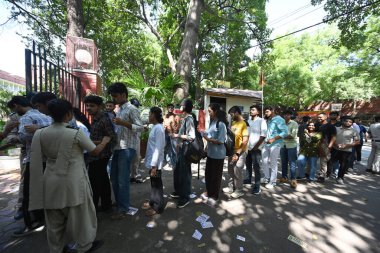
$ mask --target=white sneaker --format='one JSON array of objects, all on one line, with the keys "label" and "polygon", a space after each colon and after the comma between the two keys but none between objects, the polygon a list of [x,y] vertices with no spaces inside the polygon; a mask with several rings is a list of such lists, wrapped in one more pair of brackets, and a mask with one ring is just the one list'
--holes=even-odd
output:
[{"label": "white sneaker", "polygon": [[230,196],[233,198],[238,198],[244,195],[244,192],[240,190],[235,190]]},{"label": "white sneaker", "polygon": [[204,193],[202,193],[200,197],[201,197],[202,200],[207,201],[208,200],[208,196]]},{"label": "white sneaker", "polygon": [[273,189],[276,185],[276,183],[267,183],[265,186],[265,188],[269,189]]},{"label": "white sneaker", "polygon": [[217,204],[217,200],[216,200],[212,198],[208,198],[207,202],[205,203],[212,207],[215,207]]},{"label": "white sneaker", "polygon": [[224,189],[223,187],[223,192],[226,193],[230,194],[233,193],[233,188],[231,187],[225,187]]},{"label": "white sneaker", "polygon": [[261,178],[261,181],[260,179],[261,184],[268,184],[269,183],[269,179],[268,179],[264,177],[265,178]]}]

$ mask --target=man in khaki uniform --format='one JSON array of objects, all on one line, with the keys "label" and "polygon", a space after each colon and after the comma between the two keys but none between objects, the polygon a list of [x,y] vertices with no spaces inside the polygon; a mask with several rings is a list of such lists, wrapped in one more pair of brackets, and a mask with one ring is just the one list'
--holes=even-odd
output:
[{"label": "man in khaki uniform", "polygon": [[[50,251],[59,253],[63,252],[66,239],[77,243],[77,252],[85,252],[97,245],[99,243],[94,242],[96,236],[97,224],[96,214],[92,198],[92,194],[90,185],[83,156],[83,150],[89,151],[91,155],[98,155],[110,140],[110,137],[104,137],[100,144],[97,146],[80,130],[67,126],[72,117],[72,105],[66,100],[57,99],[49,102],[49,110],[55,122],[50,126],[36,131],[35,135],[32,142],[31,152],[30,179],[30,195],[29,210],[44,209],[47,228],[47,235]],[[46,167],[43,172],[43,163],[45,157],[46,159]]]}]

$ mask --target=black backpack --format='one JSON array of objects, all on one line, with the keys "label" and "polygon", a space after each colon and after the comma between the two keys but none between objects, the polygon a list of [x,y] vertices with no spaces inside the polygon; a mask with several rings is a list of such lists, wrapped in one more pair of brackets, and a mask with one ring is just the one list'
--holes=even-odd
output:
[{"label": "black backpack", "polygon": [[[227,127],[227,125],[226,125],[227,133],[227,137],[224,144],[226,149],[226,156],[232,156],[234,154],[235,140],[235,135],[230,128]],[[218,129],[219,123],[221,121],[217,121],[216,126],[217,130]],[[225,123],[223,122],[222,122],[223,124]]]},{"label": "black backpack", "polygon": [[[183,142],[184,148],[184,155],[186,159],[187,160],[192,163],[199,163],[201,159],[205,158],[206,154],[204,150],[204,146],[203,139],[197,128],[195,120],[194,119],[195,131],[195,139],[191,141],[185,141]],[[186,132],[186,118],[184,123],[185,129],[185,134]]]}]

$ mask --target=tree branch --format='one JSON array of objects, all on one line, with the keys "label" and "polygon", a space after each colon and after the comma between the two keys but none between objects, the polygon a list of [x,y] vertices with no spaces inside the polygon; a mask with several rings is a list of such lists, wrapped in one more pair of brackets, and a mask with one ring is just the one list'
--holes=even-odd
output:
[{"label": "tree branch", "polygon": [[[6,0],[15,6],[25,15],[26,15],[36,22],[39,26],[49,34],[50,32],[48,28],[46,28],[44,24],[40,21],[31,13],[25,9],[17,3],[15,1],[11,0]],[[65,40],[62,36],[55,34],[55,35],[63,41],[65,41]]]}]

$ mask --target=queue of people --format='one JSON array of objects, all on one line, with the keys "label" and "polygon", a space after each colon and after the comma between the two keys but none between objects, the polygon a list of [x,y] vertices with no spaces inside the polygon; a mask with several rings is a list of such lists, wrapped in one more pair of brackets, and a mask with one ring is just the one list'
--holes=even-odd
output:
[{"label": "queue of people", "polygon": [[[42,92],[34,95],[31,99],[21,96],[15,96],[8,103],[8,107],[13,111],[12,120],[1,134],[2,139],[13,134],[12,141],[22,145],[20,191],[15,219],[24,219],[25,226],[13,236],[24,236],[46,225],[49,248],[51,252],[61,252],[65,249],[80,252],[92,251],[102,246],[102,241],[95,240],[97,228],[96,212],[110,213],[110,220],[121,220],[126,218],[130,210],[130,183],[138,180],[140,135],[144,128],[140,115],[139,102],[128,98],[128,90],[124,83],[113,83],[107,90],[113,100],[105,103],[101,97],[93,95],[86,96],[83,101],[91,123],[83,124],[88,134],[80,127],[79,116],[73,117],[74,109],[68,101],[58,98],[50,92]],[[300,125],[292,119],[292,111],[280,112],[277,107],[267,106],[262,111],[259,105],[251,105],[248,120],[244,118],[240,106],[232,106],[226,113],[219,104],[212,103],[207,107],[210,123],[205,131],[200,132],[206,145],[205,189],[196,203],[203,202],[215,207],[220,199],[221,190],[231,198],[241,198],[244,194],[244,184],[252,184],[251,190],[254,195],[261,194],[261,185],[270,190],[282,183],[288,183],[295,189],[299,180],[305,179],[310,183],[317,182],[324,183],[327,178],[337,174],[335,179],[338,184],[344,184],[344,179],[354,155],[360,162],[359,147],[364,137],[353,126],[355,121],[350,117],[342,117],[341,123],[333,116],[330,122],[324,113],[318,114],[318,122],[305,117]],[[177,201],[177,208],[183,208],[190,204],[192,180],[191,162],[186,155],[186,146],[195,140],[198,133],[198,122],[193,112],[193,101],[185,98],[180,105],[181,116],[174,114],[174,104],[169,104],[165,115],[160,107],[152,107],[149,111],[149,123],[154,126],[150,130],[144,163],[150,177],[151,189],[149,200],[140,206],[148,217],[163,213],[166,205],[162,176],[165,163],[173,169],[173,192],[169,195]],[[367,171],[380,171],[380,118],[376,118],[376,123],[371,125],[368,132],[372,140],[372,148]],[[228,181],[222,188],[222,178],[225,161],[227,159]],[[228,152],[226,143],[228,138],[233,138],[232,154]],[[67,249],[67,242],[76,242],[76,249]],[[281,176],[278,176],[278,159],[281,159]],[[113,191],[115,203],[111,203]],[[247,175],[244,179],[244,167]]]}]

